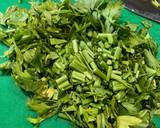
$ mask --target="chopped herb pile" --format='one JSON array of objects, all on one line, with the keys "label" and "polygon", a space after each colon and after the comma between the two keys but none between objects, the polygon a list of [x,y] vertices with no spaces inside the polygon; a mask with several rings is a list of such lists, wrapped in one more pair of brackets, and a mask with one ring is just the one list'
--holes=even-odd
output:
[{"label": "chopped herb pile", "polygon": [[9,8],[4,15],[0,14],[0,40],[11,48],[3,54],[10,59],[8,61],[0,65],[0,69],[5,72],[10,72],[20,88],[27,92],[32,93],[28,101],[27,105],[39,115],[35,118],[29,117],[28,120],[32,123],[37,126],[44,120],[55,115],[71,121],[75,124],[75,127],[86,128],[142,128],[153,127],[151,120],[152,113],[158,113],[160,106],[160,66],[155,57],[156,51],[156,45],[148,33],[150,25],[145,22],[143,28],[139,29],[136,25],[127,23],[119,24],[118,20],[121,14],[122,2],[111,2],[111,0],[81,0],[75,5],[71,5],[67,0],[59,4],[47,0],[46,2],[40,3],[31,2],[31,9],[28,10],[20,8],[14,7]]}]

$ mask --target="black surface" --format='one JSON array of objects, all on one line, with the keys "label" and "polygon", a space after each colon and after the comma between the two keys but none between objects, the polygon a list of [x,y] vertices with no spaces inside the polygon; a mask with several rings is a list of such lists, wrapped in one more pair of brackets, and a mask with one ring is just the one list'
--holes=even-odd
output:
[{"label": "black surface", "polygon": [[153,0],[124,0],[125,6],[127,9],[131,10],[131,11],[143,16],[156,21],[160,23],[160,8],[155,8],[157,7],[153,6],[151,2]]}]

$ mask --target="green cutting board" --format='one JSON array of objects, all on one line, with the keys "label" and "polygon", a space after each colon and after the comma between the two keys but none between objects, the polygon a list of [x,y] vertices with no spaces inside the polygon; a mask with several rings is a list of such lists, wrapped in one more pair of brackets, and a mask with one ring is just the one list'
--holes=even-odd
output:
[{"label": "green cutting board", "polygon": [[[11,76],[5,75],[0,72],[0,128],[33,128],[33,126],[28,122],[26,120],[27,117],[36,115],[36,114],[28,109],[26,105],[27,97],[16,85],[14,80],[13,80]],[[54,117],[45,121],[41,124],[40,128],[71,128],[73,127],[70,122],[56,117]],[[142,20],[146,20],[146,19],[139,16],[124,9],[122,12],[122,14],[120,22],[123,22],[128,21],[133,23],[140,24]],[[29,8],[29,5],[26,1],[21,4],[18,3],[18,0],[0,0],[0,11],[4,13],[7,8],[12,5],[17,5],[21,7]],[[150,33],[155,41],[156,41],[158,46],[160,46],[160,24],[157,23],[152,21],[148,21],[153,25],[151,29],[150,28]],[[160,128],[160,119],[156,116],[153,117],[153,121],[156,125],[156,128]],[[0,44],[0,56],[2,56],[4,51],[7,50],[7,47],[1,43]],[[157,52],[157,59],[159,59],[160,61],[160,52]],[[6,60],[0,58],[0,63],[4,62]],[[160,51],[160,47],[158,47],[158,51]],[[60,0],[55,0],[58,1]]]}]

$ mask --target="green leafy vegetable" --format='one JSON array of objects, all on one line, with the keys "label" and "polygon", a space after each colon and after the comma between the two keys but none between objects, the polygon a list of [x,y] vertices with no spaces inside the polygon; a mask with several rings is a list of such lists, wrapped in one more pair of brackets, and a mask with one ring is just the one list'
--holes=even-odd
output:
[{"label": "green leafy vegetable", "polygon": [[160,66],[155,57],[156,51],[156,45],[148,33],[149,25],[145,23],[143,28],[136,32],[138,26],[127,22],[123,24],[118,24],[122,3],[120,2],[113,2],[109,0],[81,0],[76,4],[72,5],[66,0],[59,4],[55,3],[50,0],[40,3],[31,2],[31,8],[27,10],[15,7],[10,7],[4,15],[0,13],[0,40],[11,48],[5,52],[4,56],[10,59],[6,62],[0,65],[0,70],[5,71],[9,71],[17,83],[17,85],[25,91],[31,93],[30,98],[26,104],[34,111],[38,113],[37,117],[29,117],[28,121],[37,126],[46,119],[56,115],[73,122],[76,127],[85,128],[145,128],[151,125],[151,114],[157,112],[160,108],[160,102],[159,98],[160,94]]}]

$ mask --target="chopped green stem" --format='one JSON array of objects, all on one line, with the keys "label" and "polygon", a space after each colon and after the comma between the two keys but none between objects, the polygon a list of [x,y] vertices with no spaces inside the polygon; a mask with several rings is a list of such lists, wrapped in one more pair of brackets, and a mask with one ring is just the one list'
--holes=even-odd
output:
[{"label": "chopped green stem", "polygon": [[108,55],[107,54],[108,58],[113,59],[114,61],[115,57],[109,54]]},{"label": "chopped green stem", "polygon": [[103,49],[103,54],[111,55],[112,53],[112,52],[106,49]]},{"label": "chopped green stem", "polygon": [[136,62],[134,68],[134,73],[136,74],[138,70],[139,66],[138,62],[137,64]]},{"label": "chopped green stem", "polygon": [[97,115],[97,121],[96,119],[97,123],[97,128],[102,128],[101,115],[99,115],[101,114]]},{"label": "chopped green stem", "polygon": [[131,74],[131,72],[129,71],[123,75],[123,79],[127,79]]},{"label": "chopped green stem", "polygon": [[58,85],[58,88],[61,89],[65,88],[71,84],[67,81],[64,82]]},{"label": "chopped green stem", "polygon": [[54,63],[57,68],[62,69],[64,68],[64,65],[62,63],[56,62]]},{"label": "chopped green stem", "polygon": [[122,71],[114,70],[112,70],[113,73],[119,75],[123,74],[122,73]]},{"label": "chopped green stem", "polygon": [[115,59],[119,60],[121,54],[121,50],[123,50],[119,47],[117,47],[115,52],[114,57]]},{"label": "chopped green stem", "polygon": [[76,79],[81,81],[84,82],[85,82],[85,75],[82,73],[75,71],[73,71],[72,74],[72,79]]},{"label": "chopped green stem", "polygon": [[100,87],[101,85],[101,80],[98,78],[97,78],[94,83],[95,88],[96,87]]},{"label": "chopped green stem", "polygon": [[109,49],[111,46],[112,45],[107,42],[109,41],[106,41],[105,44],[104,44],[106,49]]},{"label": "chopped green stem", "polygon": [[93,78],[90,72],[86,71],[85,70],[84,74],[86,77],[87,78],[90,80]]},{"label": "chopped green stem", "polygon": [[92,69],[96,69],[97,67],[98,66],[94,63],[96,62],[91,62],[90,65]]},{"label": "chopped green stem", "polygon": [[89,63],[93,62],[93,57],[92,59],[90,55],[89,55],[87,50],[83,50],[82,53],[87,62]]},{"label": "chopped green stem", "polygon": [[135,78],[138,79],[140,73],[139,69],[136,73]]},{"label": "chopped green stem", "polygon": [[86,59],[86,55],[85,57],[82,52],[80,52],[81,56],[83,59],[83,61],[88,69],[88,70],[92,71],[90,65],[89,67],[89,63],[87,63],[91,61],[90,60],[86,60],[89,58]]},{"label": "chopped green stem", "polygon": [[79,64],[79,62],[85,67],[87,66],[85,65],[82,57],[81,54],[77,53],[76,55],[75,53],[75,57],[78,62]]},{"label": "chopped green stem", "polygon": [[125,85],[125,86],[130,88],[125,80],[124,80],[119,76],[115,74],[112,73],[111,75],[111,79],[113,79],[120,82]]},{"label": "chopped green stem", "polygon": [[82,105],[79,105],[79,115],[82,115],[83,113],[83,109]]},{"label": "chopped green stem", "polygon": [[97,68],[92,70],[94,71],[93,72],[98,76],[104,80],[106,80],[107,76],[107,75],[102,72],[102,71]]},{"label": "chopped green stem", "polygon": [[109,81],[111,77],[113,67],[112,69],[112,66],[108,66],[107,76],[106,80]]},{"label": "chopped green stem", "polygon": [[142,90],[139,84],[137,84],[135,85],[138,92],[141,93],[142,91]]},{"label": "chopped green stem", "polygon": [[112,87],[114,91],[117,91],[126,89],[126,85],[125,87],[122,83],[115,81],[112,82]]},{"label": "chopped green stem", "polygon": [[107,63],[108,65],[112,65],[112,61],[109,59],[108,58]]},{"label": "chopped green stem", "polygon": [[69,78],[65,75],[63,75],[63,76],[56,80],[56,82],[58,85],[62,83],[68,79]]},{"label": "chopped green stem", "polygon": [[83,64],[80,64],[82,63],[77,60],[73,60],[71,64],[70,63],[70,67],[80,72],[86,71],[84,70],[87,69]]},{"label": "chopped green stem", "polygon": [[104,61],[101,61],[100,64],[106,71],[108,68],[107,62],[106,64]]},{"label": "chopped green stem", "polygon": [[113,39],[113,35],[110,33],[99,33],[97,36],[97,38],[101,38],[99,39],[103,38],[107,38],[110,45],[111,44],[112,44],[114,40]]},{"label": "chopped green stem", "polygon": [[102,41],[99,41],[98,44],[103,50],[104,46],[104,45]]},{"label": "chopped green stem", "polygon": [[119,67],[119,63],[120,62],[116,61],[114,63],[114,69],[118,69]]},{"label": "chopped green stem", "polygon": [[72,40],[73,49],[76,54],[78,51],[78,42],[75,38],[75,40]]},{"label": "chopped green stem", "polygon": [[97,128],[106,128],[106,124],[105,117],[103,113],[102,113],[98,115],[97,116],[97,120],[96,118],[97,124]]}]

